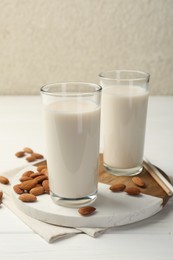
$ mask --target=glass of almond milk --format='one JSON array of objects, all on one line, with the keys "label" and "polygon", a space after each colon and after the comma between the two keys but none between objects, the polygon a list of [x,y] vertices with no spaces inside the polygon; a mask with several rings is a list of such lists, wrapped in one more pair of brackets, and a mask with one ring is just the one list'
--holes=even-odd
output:
[{"label": "glass of almond milk", "polygon": [[100,134],[100,113],[101,87],[95,84],[78,82],[69,82],[67,83],[57,83],[44,86],[41,88],[41,92],[44,108],[44,116],[45,138],[46,152],[49,176],[50,190],[50,194],[53,201],[57,204],[69,207],[76,207],[91,204],[97,197],[98,173],[99,148]]},{"label": "glass of almond milk", "polygon": [[102,101],[101,124],[103,135],[103,155],[105,168],[114,175],[121,176],[125,176],[136,175],[142,171],[142,167],[144,148],[145,134],[147,109],[149,90],[148,91],[150,74],[141,71],[125,70],[115,70],[100,73],[99,76],[100,84],[102,87]]}]

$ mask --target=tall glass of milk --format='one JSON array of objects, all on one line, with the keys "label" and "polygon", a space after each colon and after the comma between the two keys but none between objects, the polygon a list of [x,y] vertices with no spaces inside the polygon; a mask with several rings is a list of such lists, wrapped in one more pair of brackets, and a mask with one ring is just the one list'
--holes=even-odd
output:
[{"label": "tall glass of milk", "polygon": [[99,74],[100,84],[102,87],[102,100],[101,123],[103,135],[103,151],[104,165],[106,169],[115,175],[125,176],[136,175],[142,171],[142,167],[144,148],[145,134],[147,109],[149,90],[148,91],[150,74],[141,71],[125,70],[115,70],[113,71],[103,72]]},{"label": "tall glass of milk", "polygon": [[50,188],[50,194],[53,201],[57,204],[70,207],[76,207],[91,204],[97,197],[98,173],[99,148],[100,134],[100,111],[101,87],[93,83],[71,82],[66,83],[57,83],[44,86],[41,88],[41,92],[44,108],[45,143],[49,178]]}]

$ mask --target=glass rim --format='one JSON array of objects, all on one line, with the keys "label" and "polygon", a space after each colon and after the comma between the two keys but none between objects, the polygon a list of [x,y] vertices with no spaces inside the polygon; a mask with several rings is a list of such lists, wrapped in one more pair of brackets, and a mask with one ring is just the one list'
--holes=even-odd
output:
[{"label": "glass rim", "polygon": [[[125,70],[122,69],[118,70],[112,70],[104,71],[99,73],[99,77],[106,80],[123,81],[130,81],[147,80],[145,81],[149,82],[150,76],[151,75],[147,72],[139,70]],[[137,76],[125,78],[121,78],[120,74],[122,73],[126,73],[130,75],[130,73],[135,75],[135,74],[139,76],[137,78]],[[115,73],[116,76],[116,74],[118,75],[119,73],[119,77],[115,77],[111,76],[108,75],[112,73]],[[141,78],[140,76],[141,74]]]},{"label": "glass rim", "polygon": [[[74,81],[71,81],[67,82],[58,82],[47,84],[41,87],[40,90],[41,93],[46,95],[53,96],[63,96],[61,95],[70,96],[83,96],[87,95],[96,94],[96,93],[101,91],[102,89],[103,88],[99,85],[95,83],[86,82]],[[92,88],[92,91],[86,90],[85,92],[84,89],[80,92],[81,91],[67,91],[67,88],[70,86],[84,86],[88,87],[87,86]],[[61,91],[59,90],[54,91],[50,91],[50,88],[53,88],[57,86],[58,87],[62,87]]]}]

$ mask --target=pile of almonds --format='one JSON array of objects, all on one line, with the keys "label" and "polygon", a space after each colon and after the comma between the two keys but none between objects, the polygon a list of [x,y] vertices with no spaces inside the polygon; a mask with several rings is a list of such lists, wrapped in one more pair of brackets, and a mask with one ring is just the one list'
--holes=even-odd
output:
[{"label": "pile of almonds", "polygon": [[19,194],[19,199],[24,202],[33,202],[37,200],[37,196],[47,193],[48,195],[50,191],[49,188],[48,173],[47,168],[48,167],[44,164],[37,167],[37,171],[36,172],[32,171],[25,171],[19,179],[20,183],[14,185],[13,188],[16,193]]},{"label": "pile of almonds", "polygon": [[25,157],[26,155],[26,160],[29,162],[33,162],[39,159],[43,159],[44,157],[42,154],[34,152],[31,148],[27,147],[24,147],[22,151],[19,151],[15,153],[16,157],[21,158]]}]

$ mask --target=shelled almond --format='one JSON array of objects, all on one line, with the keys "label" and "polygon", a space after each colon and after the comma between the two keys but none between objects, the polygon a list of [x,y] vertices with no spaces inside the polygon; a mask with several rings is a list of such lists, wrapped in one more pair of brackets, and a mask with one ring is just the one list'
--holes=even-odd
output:
[{"label": "shelled almond", "polygon": [[18,194],[23,194],[24,192],[25,191],[20,188],[20,184],[17,184],[13,186],[13,190]]},{"label": "shelled almond", "polygon": [[47,165],[45,164],[41,165],[40,164],[37,168],[38,173],[39,172],[42,172],[42,170],[47,169]]},{"label": "shelled almond", "polygon": [[114,183],[116,184],[112,184],[109,189],[113,192],[119,192],[124,190],[126,186],[125,184],[121,183]]},{"label": "shelled almond", "polygon": [[142,180],[143,179],[137,176],[136,176],[132,178],[132,182],[136,185],[142,188],[146,187],[146,185],[144,181]]},{"label": "shelled almond", "polygon": [[45,179],[42,183],[42,185],[46,194],[47,192],[49,195],[50,192],[49,183],[48,178],[46,181]]},{"label": "shelled almond", "polygon": [[78,212],[83,216],[87,216],[93,213],[96,209],[95,207],[89,206],[84,206],[86,207],[82,207],[78,209]]},{"label": "shelled almond", "polygon": [[29,180],[25,181],[20,184],[19,188],[25,191],[29,191],[36,186],[38,182],[34,179]]},{"label": "shelled almond", "polygon": [[23,151],[19,151],[15,153],[16,157],[21,158],[25,156],[25,152]]},{"label": "shelled almond", "polygon": [[129,187],[125,189],[125,192],[130,195],[135,196],[139,195],[141,192],[139,188],[135,187]]},{"label": "shelled almond", "polygon": [[34,202],[38,199],[37,198],[35,195],[27,193],[24,193],[20,195],[19,198],[22,202]]},{"label": "shelled almond", "polygon": [[32,188],[29,193],[34,195],[37,196],[41,195],[45,193],[44,187],[42,186],[37,186],[33,188]]},{"label": "shelled almond", "polygon": [[33,150],[32,149],[28,147],[24,147],[23,150],[24,152],[32,154],[33,152]]},{"label": "shelled almond", "polygon": [[0,176],[0,183],[5,185],[9,184],[9,179],[8,178],[4,176]]}]

